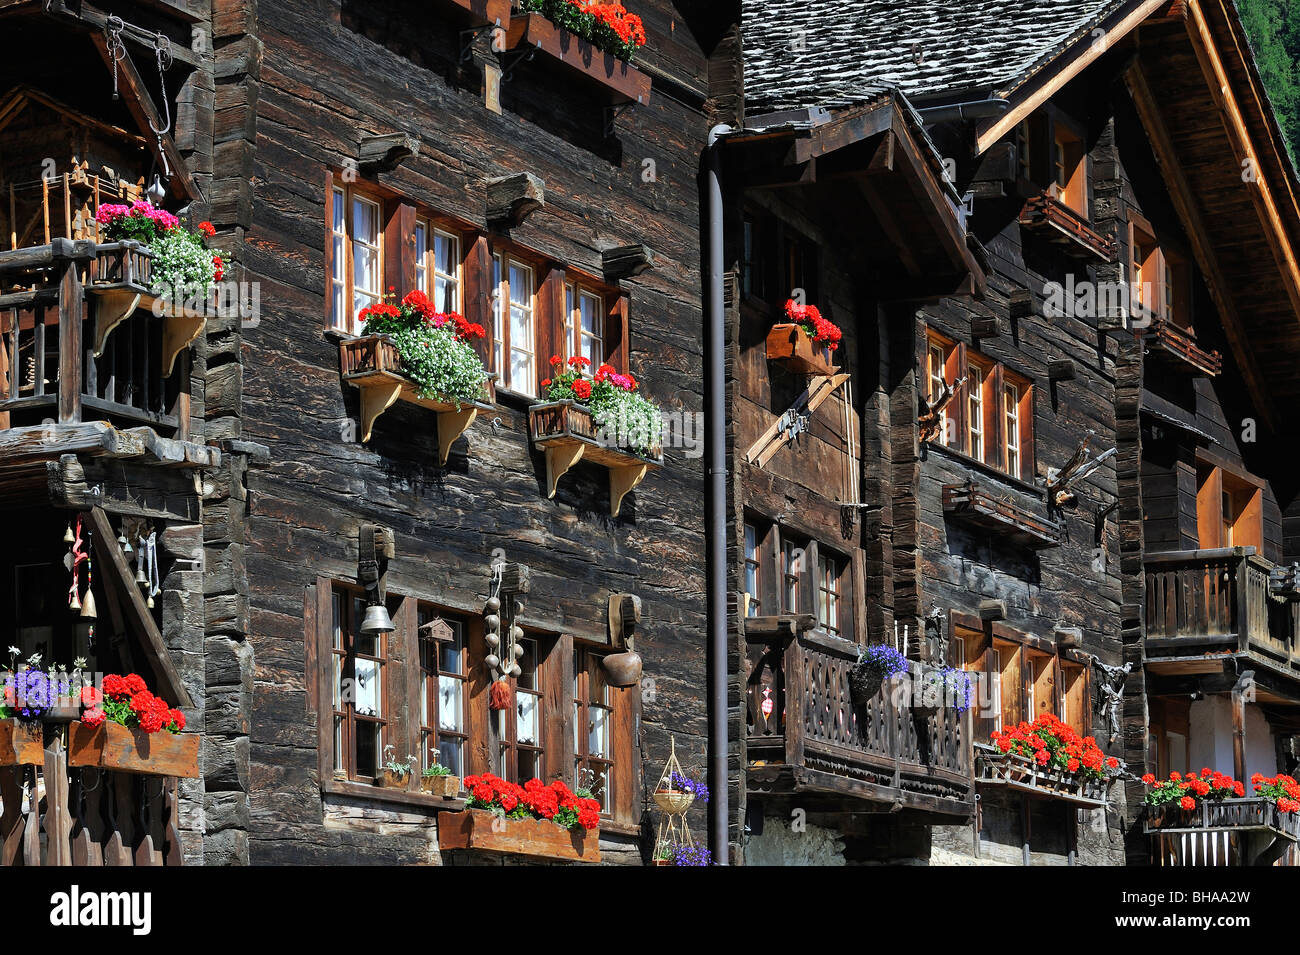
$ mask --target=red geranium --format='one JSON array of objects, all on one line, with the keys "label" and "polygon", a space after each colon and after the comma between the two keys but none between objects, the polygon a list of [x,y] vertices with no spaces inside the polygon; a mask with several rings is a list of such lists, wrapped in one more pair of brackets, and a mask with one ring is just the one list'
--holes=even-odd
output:
[{"label": "red geranium", "polygon": [[842,331],[833,323],[823,318],[816,306],[800,304],[790,298],[785,305],[785,313],[789,321],[800,326],[812,340],[814,347],[823,347],[832,352],[838,348],[842,337]]}]

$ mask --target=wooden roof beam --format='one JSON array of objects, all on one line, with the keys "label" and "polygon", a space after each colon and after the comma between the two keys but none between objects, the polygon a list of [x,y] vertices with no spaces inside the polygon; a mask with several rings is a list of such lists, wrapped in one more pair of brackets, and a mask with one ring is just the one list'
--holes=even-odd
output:
[{"label": "wooden roof beam", "polygon": [[[130,55],[127,51],[116,64],[124,102],[138,125],[142,135],[153,128],[162,128],[164,124]],[[173,196],[180,201],[198,199],[198,191],[187,166],[169,133],[159,137],[145,135],[150,148],[160,162],[171,170],[170,186]],[[107,67],[113,70],[113,57],[109,50],[106,36],[101,31],[90,34],[92,41]]]},{"label": "wooden roof beam", "polygon": [[1216,307],[1219,312],[1224,331],[1255,405],[1270,432],[1277,430],[1277,413],[1264,385],[1264,379],[1248,345],[1241,320],[1228,293],[1229,286],[1210,245],[1202,218],[1170,137],[1140,66],[1135,62],[1125,75],[1125,79],[1177,212],[1189,237],[1197,264],[1205,278]]},{"label": "wooden roof beam", "polygon": [[1264,223],[1266,235],[1281,271],[1298,321],[1300,321],[1300,268],[1271,189],[1257,157],[1249,131],[1232,90],[1231,80],[1218,53],[1213,34],[1197,0],[1187,0],[1190,16],[1188,20],[1188,34],[1209,86],[1211,95],[1220,110],[1240,169],[1248,160],[1254,165],[1256,189],[1251,190],[1248,183],[1242,182],[1247,187]]},{"label": "wooden roof beam", "polygon": [[[976,156],[982,154],[1091,64],[1112,48],[1119,41],[1149,17],[1157,13],[1169,0],[1145,0],[1100,37],[1095,40],[1090,32],[1076,43],[1077,55],[1052,73],[1048,70],[1041,71],[1035,85],[1025,84],[1010,97],[1015,104],[1008,112],[977,127]],[[1067,58],[1068,53],[1058,58],[1058,62]],[[1079,44],[1087,44],[1080,51]]]}]

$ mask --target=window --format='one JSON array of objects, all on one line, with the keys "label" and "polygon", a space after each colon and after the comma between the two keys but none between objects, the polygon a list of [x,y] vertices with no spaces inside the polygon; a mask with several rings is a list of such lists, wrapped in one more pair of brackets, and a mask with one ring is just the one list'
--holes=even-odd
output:
[{"label": "window", "polygon": [[506,255],[500,253],[493,255],[493,367],[501,376],[501,388],[531,397],[537,396],[537,381],[535,353],[534,300],[534,273],[532,268]]},{"label": "window", "polygon": [[453,775],[464,777],[465,747],[467,738],[465,713],[467,690],[465,637],[463,621],[441,617],[451,630],[448,639],[435,639],[433,625],[441,616],[430,607],[421,604],[418,615],[421,673],[421,705],[420,750],[424,769],[437,763],[450,769]]},{"label": "window", "polygon": [[361,329],[356,316],[364,308],[381,301],[382,269],[382,208],[380,203],[352,189],[334,186],[332,190],[331,257],[331,325],[346,332],[357,333]]},{"label": "window", "polygon": [[[929,401],[934,402],[945,386],[965,377],[964,394],[955,395],[942,412],[942,436],[937,443],[960,451],[1017,479],[1033,480],[1033,387],[1029,380],[965,346],[929,331],[926,342],[925,371]],[[956,369],[965,369],[960,376]]]},{"label": "window", "polygon": [[1056,693],[1056,657],[1054,653],[1048,653],[1041,650],[1025,648],[1023,651],[1027,668],[1026,693],[1026,719],[1033,720],[1046,713],[1058,714],[1059,708]]},{"label": "window", "polygon": [[1061,704],[1059,718],[1083,737],[1091,733],[1088,725],[1089,703],[1088,666],[1061,658],[1059,662],[1061,689],[1060,698]]},{"label": "window", "polygon": [[1262,505],[1263,501],[1262,482],[1246,475],[1233,473],[1203,460],[1198,462],[1197,525],[1199,546],[1204,549],[1240,546],[1254,546],[1260,551],[1263,547]]},{"label": "window", "polygon": [[1191,302],[1191,273],[1186,256],[1162,245],[1158,240],[1150,223],[1135,212],[1130,212],[1130,249],[1131,299],[1139,311],[1189,329],[1192,323]]},{"label": "window", "polygon": [[603,299],[600,294],[570,281],[565,287],[565,307],[562,358],[584,357],[591,361],[593,369],[605,360]]},{"label": "window", "polygon": [[818,623],[827,633],[837,636],[841,636],[840,617],[841,585],[841,562],[833,556],[819,553],[818,560]]},{"label": "window", "polygon": [[611,811],[613,797],[612,789],[615,778],[612,743],[613,711],[610,688],[606,682],[600,656],[579,649],[575,654],[574,685],[574,745],[576,786],[588,785],[594,797],[600,801],[603,814]]},{"label": "window", "polygon": [[359,632],[366,605],[362,591],[339,585],[332,590],[332,635],[331,648],[333,700],[334,772],[349,779],[373,780],[380,773],[384,741],[384,682],[388,634],[366,635]]},{"label": "window", "polygon": [[1031,127],[1029,119],[1023,119],[1016,127],[1016,151],[1019,176],[1027,180],[1032,180],[1032,150]]},{"label": "window", "polygon": [[782,611],[786,613],[797,613],[802,611],[802,586],[804,570],[805,549],[790,540],[782,539],[781,547]]},{"label": "window", "polygon": [[520,676],[514,679],[514,709],[494,710],[500,747],[498,772],[504,779],[525,781],[534,777],[543,778],[543,747],[540,721],[543,695],[540,677],[539,648],[537,639],[525,637],[518,642],[525,652],[517,661],[521,670]]},{"label": "window", "polygon": [[1053,174],[1052,193],[1062,202],[1084,218],[1088,218],[1085,149],[1081,137],[1058,121],[1053,126]]},{"label": "window", "polygon": [[425,292],[438,312],[461,312],[460,279],[460,237],[431,226],[426,220],[417,220],[415,232],[416,287]]},{"label": "window", "polygon": [[745,589],[749,596],[747,616],[759,616],[762,610],[761,583],[760,536],[757,528],[754,524],[745,523],[744,531]]}]

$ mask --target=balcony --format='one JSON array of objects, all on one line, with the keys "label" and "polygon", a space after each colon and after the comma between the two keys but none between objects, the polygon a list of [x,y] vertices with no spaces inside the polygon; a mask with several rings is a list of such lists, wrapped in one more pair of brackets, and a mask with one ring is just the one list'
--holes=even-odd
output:
[{"label": "balcony", "polygon": [[[180,466],[211,466],[211,450],[189,442],[190,402],[188,346],[202,332],[204,317],[192,313],[155,315],[148,285],[148,254],[131,243],[96,244],[87,240],[55,239],[48,245],[0,252],[0,438],[7,452],[16,451],[30,457],[31,443],[53,453],[114,453],[110,445],[122,444]],[[74,426],[57,433],[43,426],[49,425]]]},{"label": "balcony", "polygon": [[1183,810],[1175,806],[1147,807],[1144,819],[1144,831],[1152,839],[1151,865],[1167,867],[1196,866],[1295,865],[1300,863],[1296,846],[1300,838],[1300,815],[1280,813],[1272,801],[1262,798],[1243,798],[1215,802],[1204,800],[1194,810]]},{"label": "balcony", "polygon": [[1037,550],[1060,546],[1062,534],[1059,524],[1020,505],[1008,494],[999,495],[971,479],[963,483],[944,485],[942,489],[942,506],[946,518],[955,522],[1032,550]]},{"label": "balcony", "polygon": [[949,707],[915,714],[892,698],[887,688],[860,707],[850,701],[848,675],[857,658],[857,644],[819,631],[801,629],[793,617],[745,619],[749,664],[746,705],[748,762],[747,787],[752,794],[815,794],[853,798],[963,818],[974,810],[970,712],[958,713]]},{"label": "balcony", "polygon": [[1164,318],[1149,318],[1143,338],[1150,361],[1164,363],[1186,372],[1213,377],[1222,372],[1222,358],[1219,352],[1202,349],[1197,343],[1195,333],[1192,329],[1182,327]]},{"label": "balcony", "polygon": [[980,745],[977,757],[977,787],[981,789],[1002,789],[1029,797],[1053,800],[1084,809],[1103,808],[1107,803],[1106,791],[1109,781],[1084,779],[1076,775],[1043,769],[1028,757],[1014,753],[1000,753],[993,746]]},{"label": "balcony", "polygon": [[65,749],[61,724],[25,724],[8,719],[0,724],[0,866],[173,866],[182,865],[177,777],[198,777],[196,758],[199,738],[188,734],[163,740],[155,737],[137,747],[125,727],[114,727],[128,742],[96,746],[97,737],[76,721],[69,726],[69,747]]},{"label": "balcony", "polygon": [[1150,671],[1182,675],[1220,673],[1225,655],[1245,654],[1270,670],[1300,679],[1300,603],[1277,596],[1270,589],[1272,564],[1256,555],[1254,546],[1148,554],[1146,558],[1145,615],[1146,652]]},{"label": "balcony", "polygon": [[1094,230],[1089,222],[1062,201],[1049,193],[1045,192],[1028,201],[1020,214],[1019,223],[1024,230],[1058,244],[1066,254],[1079,259],[1099,259],[1104,262],[1113,262],[1116,254],[1116,244],[1114,239],[1103,236]]}]

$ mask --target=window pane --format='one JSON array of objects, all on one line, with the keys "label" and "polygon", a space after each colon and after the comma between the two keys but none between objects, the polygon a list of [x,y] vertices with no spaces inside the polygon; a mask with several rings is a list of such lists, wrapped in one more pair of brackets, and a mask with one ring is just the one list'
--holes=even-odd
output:
[{"label": "window pane", "polygon": [[588,755],[593,757],[608,758],[608,723],[609,711],[601,707],[592,706],[588,708],[589,719],[588,736]]},{"label": "window pane", "polygon": [[529,689],[537,689],[537,668],[538,654],[536,640],[526,639],[520,639],[519,644],[525,652],[518,660],[521,672],[517,680],[518,686]]},{"label": "window pane", "polygon": [[533,383],[533,357],[531,353],[511,348],[510,385],[511,389],[524,395],[533,396],[537,393]]},{"label": "window pane", "polygon": [[537,725],[537,697],[529,693],[516,693],[517,719],[516,718],[517,742],[530,745],[536,745],[538,740]]},{"label": "window pane", "polygon": [[541,763],[539,754],[529,751],[521,751],[518,756],[518,780],[521,784],[533,778],[541,778]]},{"label": "window pane", "polygon": [[459,239],[455,236],[435,230],[434,237],[434,257],[435,283],[434,302],[437,309],[443,312],[460,312],[458,267],[459,259]]},{"label": "window pane", "polygon": [[360,714],[370,716],[381,716],[381,666],[375,661],[357,658],[354,665],[355,675],[355,709]]},{"label": "window pane", "polygon": [[454,635],[452,639],[439,643],[439,672],[446,674],[463,674],[463,644],[461,631],[459,626],[455,626],[453,630]]},{"label": "window pane", "polygon": [[439,722],[439,729],[459,732],[463,731],[462,708],[462,692],[463,682],[453,677],[440,677],[438,682],[439,690],[439,710],[438,714]]},{"label": "window pane", "polygon": [[452,775],[463,776],[462,767],[462,751],[463,745],[461,740],[456,738],[444,739],[439,741],[438,749],[439,763],[449,769]]},{"label": "window pane", "polygon": [[427,260],[428,251],[427,232],[426,224],[417,221],[414,234],[415,254],[416,287],[429,295]]},{"label": "window pane", "polygon": [[377,776],[379,772],[380,756],[380,725],[371,721],[357,720],[356,725],[356,776],[360,778]]}]

